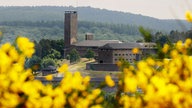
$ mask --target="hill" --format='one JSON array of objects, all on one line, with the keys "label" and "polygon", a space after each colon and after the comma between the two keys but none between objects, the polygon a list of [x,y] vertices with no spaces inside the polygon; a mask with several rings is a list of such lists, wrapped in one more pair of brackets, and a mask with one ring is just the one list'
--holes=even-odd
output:
[{"label": "hill", "polygon": [[136,14],[113,11],[88,7],[80,7],[76,8],[72,7],[67,7],[47,6],[40,6],[36,7],[0,7],[0,22],[11,21],[29,21],[33,22],[40,21],[63,21],[64,17],[64,11],[71,10],[77,10],[78,12],[78,20],[81,21],[99,22],[104,23],[121,24],[125,24],[137,26],[144,26],[144,27],[158,30],[162,31],[169,32],[172,30],[184,31],[190,29],[190,24],[183,20],[162,20],[146,16]]}]

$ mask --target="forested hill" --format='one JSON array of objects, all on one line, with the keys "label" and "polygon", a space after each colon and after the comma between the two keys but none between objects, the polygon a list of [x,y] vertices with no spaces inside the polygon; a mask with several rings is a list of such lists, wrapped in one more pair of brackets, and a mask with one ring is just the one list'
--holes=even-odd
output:
[{"label": "forested hill", "polygon": [[121,12],[107,10],[88,7],[80,7],[76,8],[72,7],[66,7],[46,6],[41,6],[39,7],[0,7],[0,22],[11,21],[30,21],[34,22],[39,21],[63,21],[64,17],[64,11],[71,10],[77,10],[78,12],[78,20],[81,21],[99,22],[104,23],[123,24],[133,25],[136,26],[141,26],[139,25],[149,28],[159,30],[170,32],[172,30],[187,30],[190,28],[190,24],[185,21],[181,20],[161,20],[154,18],[151,17],[134,14]]}]

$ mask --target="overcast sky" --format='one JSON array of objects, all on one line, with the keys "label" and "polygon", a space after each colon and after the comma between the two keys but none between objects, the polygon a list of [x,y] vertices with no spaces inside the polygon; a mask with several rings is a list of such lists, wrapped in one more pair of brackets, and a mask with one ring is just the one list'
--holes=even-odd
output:
[{"label": "overcast sky", "polygon": [[136,14],[140,14],[157,18],[162,19],[184,19],[184,14],[186,10],[192,10],[192,0],[0,0],[0,6],[43,6],[47,5],[52,6],[76,6],[74,7],[81,6],[89,6],[93,7],[98,8],[113,10],[127,12],[135,13]]}]

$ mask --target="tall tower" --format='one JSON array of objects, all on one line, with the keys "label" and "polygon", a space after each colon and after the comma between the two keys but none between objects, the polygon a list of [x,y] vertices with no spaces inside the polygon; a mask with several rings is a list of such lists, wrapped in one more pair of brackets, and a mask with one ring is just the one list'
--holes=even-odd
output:
[{"label": "tall tower", "polygon": [[65,48],[69,48],[71,45],[72,44],[76,43],[77,41],[77,12],[75,11],[65,11],[65,25],[64,23],[65,27],[63,28],[65,28],[64,32]]},{"label": "tall tower", "polygon": [[64,57],[65,59],[68,53],[69,55],[69,53],[71,49],[71,45],[77,42],[77,11],[65,11],[65,20],[64,24],[65,22],[64,27]]}]

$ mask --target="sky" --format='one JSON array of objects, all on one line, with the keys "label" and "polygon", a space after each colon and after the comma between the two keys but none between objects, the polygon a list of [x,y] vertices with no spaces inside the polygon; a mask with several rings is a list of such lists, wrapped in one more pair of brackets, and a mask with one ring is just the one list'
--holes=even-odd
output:
[{"label": "sky", "polygon": [[192,12],[192,0],[0,0],[0,6],[72,6],[76,7],[83,6],[89,6],[91,7],[105,9],[117,11],[128,12],[136,14],[141,14],[147,16],[149,16],[161,19],[185,19],[185,11],[187,10],[191,10]]}]

